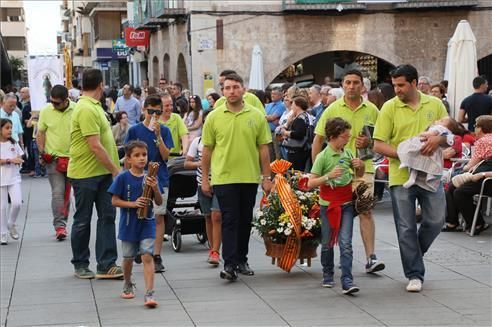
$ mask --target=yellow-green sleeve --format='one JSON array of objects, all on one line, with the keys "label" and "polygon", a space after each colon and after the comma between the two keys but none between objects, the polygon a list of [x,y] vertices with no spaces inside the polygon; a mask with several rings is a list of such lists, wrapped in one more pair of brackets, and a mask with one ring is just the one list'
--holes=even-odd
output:
[{"label": "yellow-green sleeve", "polygon": [[316,175],[320,176],[324,175],[324,170],[325,170],[324,166],[323,157],[325,157],[321,154],[325,152],[323,152],[318,154],[311,169],[311,173]]},{"label": "yellow-green sleeve", "polygon": [[38,130],[43,132],[46,131],[47,127],[47,124],[45,123],[44,114],[43,114],[46,109],[46,108],[42,110],[41,110],[39,114],[39,119],[37,125],[38,123]]},{"label": "yellow-green sleeve", "polygon": [[178,134],[180,138],[185,135],[188,134],[188,130],[183,120],[183,119],[180,118],[182,117],[178,117]]},{"label": "yellow-green sleeve", "polygon": [[375,127],[373,138],[387,143],[390,140],[393,127],[393,116],[391,113],[391,106],[386,104],[382,108],[378,116]]},{"label": "yellow-green sleeve", "polygon": [[272,142],[272,138],[269,126],[266,120],[262,116],[259,122],[260,126],[259,131],[257,137],[257,144],[260,145],[264,144],[268,144]]},{"label": "yellow-green sleeve", "polygon": [[100,124],[100,120],[95,111],[90,108],[79,108],[78,121],[82,136],[87,136],[96,135],[100,134],[101,128]]},{"label": "yellow-green sleeve", "polygon": [[207,118],[203,127],[202,132],[201,141],[205,146],[214,147],[216,143],[213,126],[213,113],[209,114]]},{"label": "yellow-green sleeve", "polygon": [[449,116],[449,115],[442,101],[440,101],[439,106],[440,104],[438,115],[438,119],[441,119],[445,117]]},{"label": "yellow-green sleeve", "polygon": [[222,97],[221,97],[216,101],[214,105],[214,109],[219,107],[220,106],[225,103],[226,99],[223,95]]}]

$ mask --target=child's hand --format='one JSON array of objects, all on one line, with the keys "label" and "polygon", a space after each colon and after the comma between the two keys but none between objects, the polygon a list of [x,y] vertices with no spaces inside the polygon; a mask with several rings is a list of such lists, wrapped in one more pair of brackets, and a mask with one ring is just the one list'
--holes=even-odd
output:
[{"label": "child's hand", "polygon": [[159,190],[158,189],[158,183],[156,178],[154,177],[147,176],[146,179],[146,184],[147,184],[155,191]]},{"label": "child's hand", "polygon": [[343,175],[344,171],[344,168],[340,167],[341,166],[337,166],[328,174],[328,178],[331,179],[335,179]]},{"label": "child's hand", "polygon": [[359,169],[363,167],[364,167],[364,163],[361,159],[357,158],[353,158],[351,162],[354,169]]},{"label": "child's hand", "polygon": [[139,197],[136,201],[133,202],[134,208],[141,208],[146,206],[149,200],[147,198],[143,197]]},{"label": "child's hand", "polygon": [[14,164],[22,164],[24,161],[22,158],[18,157],[13,159],[10,161]]}]

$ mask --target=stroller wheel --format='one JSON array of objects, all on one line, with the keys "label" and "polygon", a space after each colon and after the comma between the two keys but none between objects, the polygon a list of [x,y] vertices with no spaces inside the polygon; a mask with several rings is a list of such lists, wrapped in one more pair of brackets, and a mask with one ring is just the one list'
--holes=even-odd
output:
[{"label": "stroller wheel", "polygon": [[207,235],[204,233],[197,233],[196,236],[198,240],[201,244],[205,244],[207,241]]},{"label": "stroller wheel", "polygon": [[182,242],[181,236],[181,232],[179,230],[173,229],[172,234],[172,245],[173,249],[175,252],[179,252],[181,248]]}]

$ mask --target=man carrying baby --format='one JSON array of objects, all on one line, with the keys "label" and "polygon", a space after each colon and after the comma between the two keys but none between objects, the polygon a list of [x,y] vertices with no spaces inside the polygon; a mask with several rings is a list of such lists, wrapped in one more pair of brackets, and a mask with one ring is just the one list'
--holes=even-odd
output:
[{"label": "man carrying baby", "polygon": [[[376,124],[373,138],[375,139],[374,150],[390,159],[389,179],[395,223],[404,273],[409,282],[406,288],[408,292],[421,292],[425,271],[423,257],[432,243],[439,234],[445,218],[445,197],[442,182],[438,185],[435,192],[427,190],[417,185],[413,185],[408,188],[403,186],[409,178],[409,168],[401,168],[397,148],[400,143],[413,137],[421,135],[422,142],[421,153],[425,155],[431,155],[442,145],[446,145],[447,139],[445,135],[421,134],[434,122],[447,116],[446,109],[439,99],[423,94],[417,90],[418,72],[412,65],[400,65],[390,72],[396,96],[385,103],[382,108]],[[420,203],[423,217],[421,225],[417,229],[415,205],[417,199]]]}]

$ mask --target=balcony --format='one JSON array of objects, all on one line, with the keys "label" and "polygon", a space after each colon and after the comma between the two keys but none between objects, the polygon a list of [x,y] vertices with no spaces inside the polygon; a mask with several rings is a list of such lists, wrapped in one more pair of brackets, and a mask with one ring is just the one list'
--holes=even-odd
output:
[{"label": "balcony", "polygon": [[149,29],[155,29],[168,24],[170,19],[177,19],[186,15],[186,10],[184,7],[184,0],[167,0],[163,1],[151,0],[134,0],[134,24],[136,28]]},{"label": "balcony", "polygon": [[432,9],[441,8],[464,7],[470,7],[477,6],[479,2],[478,0],[392,0],[311,0],[283,0],[283,11],[331,11],[336,10],[340,11],[351,10],[377,10],[382,8],[381,5],[384,5],[384,9],[394,9],[398,10],[411,9]]}]

